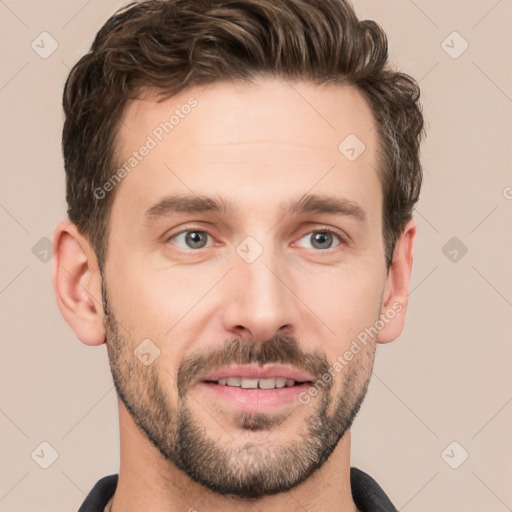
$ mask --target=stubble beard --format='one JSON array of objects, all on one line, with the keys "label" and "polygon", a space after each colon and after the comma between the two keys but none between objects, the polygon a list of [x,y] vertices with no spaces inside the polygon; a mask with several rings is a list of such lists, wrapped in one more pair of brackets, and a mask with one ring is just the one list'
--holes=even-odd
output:
[{"label": "stubble beard", "polygon": [[[333,379],[308,405],[309,411],[302,422],[302,427],[288,434],[293,440],[286,442],[285,430],[290,431],[289,421],[307,405],[294,405],[290,414],[248,413],[236,416],[235,425],[240,434],[236,437],[226,433],[224,446],[210,437],[206,428],[197,419],[193,407],[205,407],[194,400],[191,386],[181,390],[178,406],[174,407],[158,373],[164,371],[156,361],[150,366],[143,365],[133,353],[136,343],[121,334],[118,321],[108,304],[105,291],[104,298],[106,343],[114,384],[119,398],[144,436],[155,446],[162,456],[194,481],[218,494],[253,500],[287,491],[301,484],[323,465],[352,424],[360,408],[366,394],[373,366],[375,347],[369,345],[358,366],[352,363],[343,369],[340,375],[342,386],[337,396],[333,394]],[[281,358],[298,350],[297,342],[293,338],[277,336],[263,344],[249,346],[240,340],[227,341],[222,357],[227,357],[233,362],[271,362],[288,363]],[[325,357],[313,358],[316,370],[313,375],[323,375],[329,367]],[[230,358],[235,354],[237,361]]]}]

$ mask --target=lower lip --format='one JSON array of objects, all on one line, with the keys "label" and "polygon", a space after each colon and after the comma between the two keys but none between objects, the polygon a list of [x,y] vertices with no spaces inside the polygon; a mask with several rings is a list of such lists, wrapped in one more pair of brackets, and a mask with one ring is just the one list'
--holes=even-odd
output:
[{"label": "lower lip", "polygon": [[303,392],[307,391],[311,385],[310,383],[305,383],[288,387],[269,389],[252,388],[246,389],[239,387],[221,385],[204,381],[200,383],[201,387],[211,393],[216,397],[230,403],[236,407],[248,411],[277,409],[283,406],[298,402],[298,396]]}]

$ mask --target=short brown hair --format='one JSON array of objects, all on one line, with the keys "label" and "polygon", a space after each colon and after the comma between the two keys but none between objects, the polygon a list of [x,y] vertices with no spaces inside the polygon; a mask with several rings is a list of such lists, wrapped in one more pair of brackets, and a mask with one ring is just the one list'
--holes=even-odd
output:
[{"label": "short brown hair", "polygon": [[101,269],[106,257],[109,234],[109,218],[115,190],[100,200],[92,192],[110,179],[116,169],[116,137],[122,112],[128,100],[135,98],[146,88],[156,88],[165,99],[189,87],[229,80],[251,81],[258,75],[308,81],[317,84],[351,84],[366,97],[376,120],[379,139],[379,175],[383,189],[383,237],[388,270],[392,261],[394,246],[418,199],[422,180],[419,146],[424,132],[418,85],[410,76],[393,70],[387,64],[388,48],[386,35],[377,23],[369,20],[359,21],[349,0],[147,0],[132,3],[115,13],[98,32],[90,50],[72,69],[65,84],[63,99],[65,118],[62,141],[66,178],[66,194],[69,218],[92,243]]}]

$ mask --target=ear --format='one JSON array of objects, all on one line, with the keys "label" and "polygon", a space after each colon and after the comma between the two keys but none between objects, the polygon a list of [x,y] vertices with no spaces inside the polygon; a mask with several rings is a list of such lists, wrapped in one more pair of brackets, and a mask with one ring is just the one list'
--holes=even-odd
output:
[{"label": "ear", "polygon": [[410,277],[412,272],[413,254],[416,231],[415,222],[411,219],[405,226],[395,245],[392,263],[390,267],[383,296],[380,318],[384,325],[378,334],[377,341],[380,343],[387,343],[393,341],[400,335],[404,328],[406,311],[408,302]]},{"label": "ear", "polygon": [[94,251],[86,238],[80,234],[75,224],[68,221],[62,221],[55,227],[53,244],[55,248],[53,284],[58,306],[65,320],[82,342],[88,345],[101,345],[105,340],[105,332],[103,326],[103,315],[101,284],[101,276]]}]

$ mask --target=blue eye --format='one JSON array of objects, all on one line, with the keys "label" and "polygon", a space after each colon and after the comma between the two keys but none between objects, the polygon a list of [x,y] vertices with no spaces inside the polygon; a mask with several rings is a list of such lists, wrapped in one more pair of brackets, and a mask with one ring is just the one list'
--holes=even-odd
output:
[{"label": "blue eye", "polygon": [[[182,249],[189,250],[196,250],[208,247],[208,238],[212,239],[211,235],[206,231],[194,228],[182,231],[169,237],[167,241],[172,243]],[[299,241],[299,246],[304,247],[301,243],[303,241],[309,241],[310,246],[308,248],[307,243],[305,248],[317,250],[327,250],[342,244],[342,240],[339,235],[328,229],[323,229],[310,232],[304,236]]]},{"label": "blue eye", "polygon": [[310,232],[299,240],[310,240],[313,246],[312,248],[316,250],[323,250],[332,248],[333,239],[338,239],[338,243],[336,246],[341,244],[341,238],[336,234],[329,230],[321,230]]},{"label": "blue eye", "polygon": [[172,236],[168,240],[168,241],[181,239],[185,246],[177,244],[179,248],[188,249],[200,249],[205,248],[207,242],[210,235],[206,232],[201,230],[192,229],[190,230],[186,230]]}]

